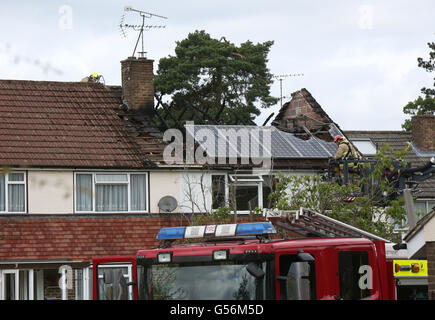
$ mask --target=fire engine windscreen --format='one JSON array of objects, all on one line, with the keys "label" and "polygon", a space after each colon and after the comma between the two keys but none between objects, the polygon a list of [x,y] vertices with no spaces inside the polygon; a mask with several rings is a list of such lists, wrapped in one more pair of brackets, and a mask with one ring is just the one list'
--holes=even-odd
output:
[{"label": "fire engine windscreen", "polygon": [[[256,278],[247,271],[247,267],[248,263],[238,263],[234,262],[229,262],[193,264],[180,264],[154,265],[148,266],[142,269],[143,274],[139,276],[145,281],[140,281],[139,296],[140,299],[175,300],[193,299],[198,300],[257,300],[265,299],[265,277],[260,278]],[[266,262],[257,265],[265,271]],[[151,288],[145,287],[151,283]]]}]

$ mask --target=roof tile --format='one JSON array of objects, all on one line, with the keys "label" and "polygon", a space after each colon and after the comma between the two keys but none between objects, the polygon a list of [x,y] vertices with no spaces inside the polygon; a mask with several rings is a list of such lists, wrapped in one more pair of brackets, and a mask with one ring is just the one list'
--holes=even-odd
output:
[{"label": "roof tile", "polygon": [[[122,109],[122,102],[119,91],[101,84],[73,82],[24,81],[18,80],[0,80],[0,165],[18,166],[67,167],[110,167],[139,168],[144,166],[143,160],[148,158],[149,152],[136,141],[146,139],[132,135],[118,113],[125,113]],[[151,144],[155,155],[162,155],[162,144],[155,145]]]}]

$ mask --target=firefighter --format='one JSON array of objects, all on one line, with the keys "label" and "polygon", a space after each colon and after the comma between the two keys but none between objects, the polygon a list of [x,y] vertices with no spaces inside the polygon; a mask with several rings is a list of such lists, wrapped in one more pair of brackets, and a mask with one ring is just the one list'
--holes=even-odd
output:
[{"label": "firefighter", "polygon": [[[354,160],[352,159],[358,160],[359,158],[357,151],[355,149],[345,137],[339,136],[334,137],[334,141],[338,147],[338,148],[334,157],[334,160]],[[357,161],[355,162],[348,162],[348,172],[350,173],[350,177],[353,182],[357,182],[358,180],[357,176],[359,176],[359,166]],[[343,164],[340,164],[340,171],[344,170],[343,169]]]},{"label": "firefighter", "polygon": [[358,155],[356,151],[352,145],[351,145],[347,139],[341,136],[335,136],[334,141],[338,147],[338,149],[334,157],[335,160],[337,160],[358,159]]},{"label": "firefighter", "polygon": [[100,82],[100,80],[102,77],[103,76],[97,73],[98,72],[93,72],[92,74],[82,79],[81,82],[90,82],[95,83]]}]

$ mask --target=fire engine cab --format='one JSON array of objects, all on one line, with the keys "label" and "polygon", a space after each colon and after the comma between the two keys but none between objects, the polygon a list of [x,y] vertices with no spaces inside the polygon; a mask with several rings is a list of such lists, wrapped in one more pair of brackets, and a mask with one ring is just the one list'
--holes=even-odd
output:
[{"label": "fire engine cab", "polygon": [[[232,224],[162,228],[156,237],[161,243],[158,248],[138,251],[136,257],[103,257],[93,259],[93,299],[167,299],[246,300],[279,299],[283,300],[338,299],[363,299],[384,300],[395,299],[395,285],[392,261],[387,261],[385,251],[386,240],[307,209],[302,208],[296,211],[278,211],[266,213],[268,222],[259,222]],[[278,239],[276,227],[298,233],[303,238]],[[181,239],[184,243],[174,244]],[[121,265],[124,271],[116,268]]]}]

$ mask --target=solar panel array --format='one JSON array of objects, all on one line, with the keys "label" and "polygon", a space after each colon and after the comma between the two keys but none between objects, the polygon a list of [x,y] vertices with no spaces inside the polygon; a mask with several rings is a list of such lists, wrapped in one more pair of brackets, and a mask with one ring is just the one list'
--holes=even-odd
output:
[{"label": "solar panel array", "polygon": [[[266,127],[235,125],[186,125],[186,132],[192,136],[195,135],[195,140],[207,153],[211,157],[252,157],[254,153],[261,157],[271,155],[272,158],[328,158],[333,157],[337,149],[336,145],[332,142],[327,142],[318,138],[312,137],[308,140],[304,140],[290,133],[281,131],[272,126]],[[334,126],[333,130],[336,135],[340,134],[339,129]]]}]

